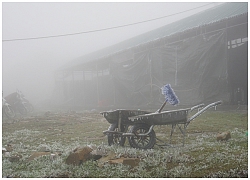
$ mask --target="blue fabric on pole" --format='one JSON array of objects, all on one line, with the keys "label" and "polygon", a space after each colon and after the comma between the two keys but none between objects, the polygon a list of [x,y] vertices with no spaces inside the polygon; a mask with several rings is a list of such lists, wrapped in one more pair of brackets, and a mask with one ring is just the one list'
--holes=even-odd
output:
[{"label": "blue fabric on pole", "polygon": [[162,93],[165,97],[166,101],[167,102],[172,105],[177,105],[179,103],[179,99],[178,98],[175,94],[173,90],[174,89],[172,89],[170,84],[166,84],[165,86],[160,89],[162,89]]}]

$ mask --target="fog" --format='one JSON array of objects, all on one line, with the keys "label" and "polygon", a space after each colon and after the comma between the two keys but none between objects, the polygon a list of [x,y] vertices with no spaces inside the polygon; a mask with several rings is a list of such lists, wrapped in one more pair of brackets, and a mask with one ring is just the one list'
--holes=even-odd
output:
[{"label": "fog", "polygon": [[[117,43],[127,39],[157,28],[191,15],[217,5],[219,3],[172,3],[168,2],[148,3],[89,3],[85,2],[69,3],[13,3],[2,2],[2,88],[4,96],[14,92],[18,89],[22,91],[26,98],[36,105],[51,98],[54,86],[54,73],[56,69],[74,59],[84,55]],[[134,25],[89,33],[80,33],[125,25],[157,18],[167,16],[167,17]],[[207,4],[209,5],[191,11],[186,11]],[[74,35],[71,34],[78,33]]]}]

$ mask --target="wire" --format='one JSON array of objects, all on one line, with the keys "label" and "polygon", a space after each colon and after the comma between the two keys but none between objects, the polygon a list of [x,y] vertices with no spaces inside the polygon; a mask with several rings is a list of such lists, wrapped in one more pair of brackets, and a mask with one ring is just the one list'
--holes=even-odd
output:
[{"label": "wire", "polygon": [[207,6],[212,4],[214,3],[211,3],[204,5],[194,8],[180,12],[169,15],[156,18],[143,21],[133,23],[117,26],[106,28],[94,30],[80,32],[74,33],[64,34],[58,35],[46,36],[36,37],[26,38],[10,39],[2,40],[2,42],[18,41],[27,40],[43,39],[48,38],[54,38],[58,37],[71,36],[75,35],[91,33],[96,32],[109,30],[114,29],[130,26],[144,23],[161,19],[172,16],[176,15],[190,11]]}]

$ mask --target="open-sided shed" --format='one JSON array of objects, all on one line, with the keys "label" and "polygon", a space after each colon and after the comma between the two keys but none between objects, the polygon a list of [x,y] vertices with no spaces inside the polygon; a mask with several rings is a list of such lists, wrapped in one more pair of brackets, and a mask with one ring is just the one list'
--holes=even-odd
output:
[{"label": "open-sided shed", "polygon": [[55,93],[60,101],[66,105],[96,108],[97,107],[136,108],[151,107],[160,106],[164,100],[162,93],[160,88],[169,82],[180,100],[180,105],[194,105],[200,103],[222,100],[226,103],[236,103],[247,104],[248,86],[248,3],[223,3],[223,4],[141,35],[76,59],[69,63],[56,72],[56,86]]}]

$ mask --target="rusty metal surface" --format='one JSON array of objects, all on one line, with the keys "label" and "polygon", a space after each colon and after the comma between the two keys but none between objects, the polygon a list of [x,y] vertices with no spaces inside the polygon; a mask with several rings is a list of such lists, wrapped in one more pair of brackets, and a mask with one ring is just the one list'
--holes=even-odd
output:
[{"label": "rusty metal surface", "polygon": [[151,112],[140,110],[130,110],[120,109],[116,109],[118,110],[110,111],[106,111],[99,113],[103,115],[110,124],[117,123],[119,119],[120,114],[121,116],[121,122],[124,124],[134,124],[133,122],[129,121],[129,117],[141,115],[146,114],[152,113]]},{"label": "rusty metal surface", "polygon": [[147,111],[136,110],[132,110],[118,109],[113,111],[109,111],[101,112],[101,113],[106,119],[110,124],[117,123],[119,119],[120,114],[121,116],[121,120],[123,124],[132,124],[130,125],[141,123],[145,123],[151,125],[164,125],[176,123],[183,123],[187,122],[188,111],[190,111],[190,108],[186,108],[188,109],[183,109],[167,111],[164,111],[160,113],[156,112],[155,113],[151,113]]},{"label": "rusty metal surface", "polygon": [[130,121],[136,124],[137,123],[145,123],[151,125],[163,125],[179,123],[186,123],[188,119],[188,113],[190,110],[190,108],[186,108],[188,109],[182,109],[176,110],[166,111],[159,113],[158,112],[147,114],[130,117],[129,118]]}]

